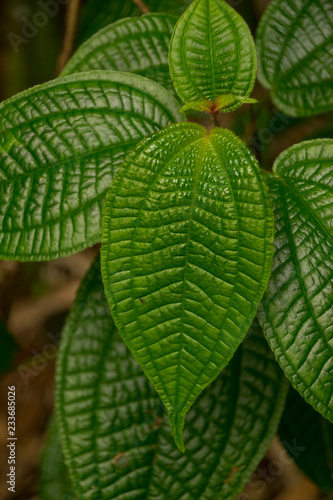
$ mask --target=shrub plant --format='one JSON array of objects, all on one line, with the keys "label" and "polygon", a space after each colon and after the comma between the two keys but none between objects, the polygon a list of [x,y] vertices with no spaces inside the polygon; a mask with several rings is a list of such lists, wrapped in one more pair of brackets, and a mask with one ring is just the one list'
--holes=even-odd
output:
[{"label": "shrub plant", "polygon": [[[245,20],[223,0],[195,0],[191,2],[163,2],[166,11],[121,19],[103,27],[80,46],[59,78],[11,98],[0,106],[0,258],[9,260],[44,261],[68,256],[102,241],[101,253],[83,282],[62,334],[56,377],[56,417],[42,461],[42,495],[46,498],[76,498],[80,500],[145,499],[234,499],[253,473],[276,433],[283,413],[280,435],[287,443],[297,438],[307,452],[294,459],[328,493],[333,492],[332,463],[324,458],[317,467],[311,460],[311,448],[318,437],[324,457],[333,440],[333,331],[332,327],[333,271],[333,139],[320,137],[296,143],[278,155],[272,168],[263,170],[247,145],[233,132],[220,126],[221,116],[246,105],[260,115],[261,107],[252,96],[257,73],[257,53],[260,83],[269,90],[273,104],[291,121],[333,110],[333,6],[331,0],[272,0],[259,23],[256,46]],[[132,3],[104,2],[99,18],[113,22],[119,16],[137,14]],[[194,110],[212,118],[208,127],[185,120]],[[149,8],[163,11],[162,3],[150,1]],[[92,3],[87,1],[83,25],[87,22]],[[293,387],[285,406],[289,380]],[[311,421],[317,430],[314,437]]]}]

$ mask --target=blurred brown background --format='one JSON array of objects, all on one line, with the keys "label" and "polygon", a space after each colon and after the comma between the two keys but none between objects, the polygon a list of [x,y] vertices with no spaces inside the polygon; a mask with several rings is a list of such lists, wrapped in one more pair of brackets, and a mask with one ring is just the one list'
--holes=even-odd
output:
[{"label": "blurred brown background", "polygon": [[[0,262],[0,316],[14,336],[19,347],[15,362],[17,368],[0,380],[0,469],[3,473],[0,479],[0,500],[30,500],[38,498],[38,466],[48,421],[53,411],[54,368],[59,334],[80,282],[99,250],[95,248],[59,261],[39,264],[33,263]],[[63,49],[66,21],[65,1],[60,7],[58,14],[49,18],[48,22],[35,33],[31,32],[29,40],[25,42],[7,35],[21,33],[22,25],[41,9],[38,0],[0,0],[0,97],[1,101],[27,88],[55,77]],[[312,500],[325,499],[316,486],[303,476],[294,464],[287,460],[280,442],[276,438],[243,494],[239,495],[238,500]],[[310,120],[292,122],[288,129],[272,135],[264,148],[265,160],[269,165],[279,152],[307,135],[315,134],[318,130],[327,126],[327,117],[317,117]],[[17,490],[15,494],[8,492],[5,475],[7,471],[7,389],[8,385],[15,385],[17,394]],[[238,9],[248,22],[253,30],[268,1],[264,0],[230,0],[231,5]],[[243,116],[239,116],[237,127],[242,131]],[[254,131],[249,127],[245,128],[245,139]],[[226,117],[223,126],[230,126],[231,117]],[[244,121],[248,120],[245,110]]]}]

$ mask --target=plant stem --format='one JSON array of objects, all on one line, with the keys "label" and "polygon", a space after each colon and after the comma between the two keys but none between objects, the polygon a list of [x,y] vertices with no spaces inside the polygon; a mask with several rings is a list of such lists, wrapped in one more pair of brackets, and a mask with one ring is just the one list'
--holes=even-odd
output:
[{"label": "plant stem", "polygon": [[218,112],[215,112],[211,114],[211,115],[213,122],[213,126],[216,127],[220,127],[220,124],[218,118]]},{"label": "plant stem", "polygon": [[134,4],[138,7],[143,14],[147,14],[151,12],[150,11],[148,7],[143,0],[132,0]]},{"label": "plant stem", "polygon": [[72,54],[76,33],[80,4],[80,0],[71,0],[67,10],[66,21],[66,28],[64,40],[63,49],[59,58],[58,65],[58,73],[60,73],[66,65]]}]

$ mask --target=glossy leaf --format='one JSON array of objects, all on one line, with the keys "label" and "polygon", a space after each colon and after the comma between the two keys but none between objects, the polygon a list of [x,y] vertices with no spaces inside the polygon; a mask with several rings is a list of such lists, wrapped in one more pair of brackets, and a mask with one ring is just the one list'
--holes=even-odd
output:
[{"label": "glossy leaf", "polygon": [[57,80],[24,92],[5,102],[0,107],[1,126],[0,137],[0,258],[19,260],[49,260],[74,253],[100,241],[101,212],[106,192],[117,169],[130,149],[144,137],[180,119],[177,103],[167,91],[155,83],[136,75],[106,71],[85,73]]},{"label": "glossy leaf", "polygon": [[209,132],[198,124],[183,123],[164,130],[143,142],[127,157],[109,192],[104,212],[103,227],[102,263],[103,278],[114,319],[124,340],[161,397],[169,412],[169,417],[177,444],[182,448],[182,429],[187,411],[200,393],[228,363],[250,326],[269,279],[273,252],[273,219],[268,197],[258,164],[243,142],[227,130],[215,128]]},{"label": "glossy leaf", "polygon": [[6,326],[4,324],[0,318],[0,376],[7,373],[10,369],[12,365],[13,359],[18,348],[18,347],[14,339],[11,335],[7,330]]},{"label": "glossy leaf", "polygon": [[71,482],[70,481],[67,468],[64,462],[64,458],[61,450],[61,446],[57,431],[56,421],[52,419],[51,423],[49,426],[46,444],[42,456],[40,470],[40,496],[41,500],[76,500]]},{"label": "glossy leaf", "polygon": [[280,426],[279,431],[280,438],[291,456],[302,471],[325,492],[329,495],[333,494],[333,425],[324,418],[309,405],[305,401],[296,391],[291,389],[288,395],[287,402]]},{"label": "glossy leaf", "polygon": [[[223,95],[231,94],[245,98],[251,94],[256,76],[256,55],[254,42],[248,27],[242,17],[223,0],[195,0],[178,21],[170,44],[170,71],[176,91],[185,103],[202,99],[207,99],[212,102]],[[238,101],[227,108],[228,111],[238,108],[242,103]]]},{"label": "glossy leaf", "polygon": [[297,144],[280,155],[273,166],[274,174],[268,177],[270,192],[275,215],[276,232],[275,239],[275,254],[271,280],[264,298],[259,316],[272,349],[289,379],[302,396],[329,420],[333,420],[333,291],[333,141],[320,139]]},{"label": "glossy leaf", "polygon": [[[79,26],[79,42],[82,42],[93,35],[102,28],[116,21],[121,18],[132,16],[139,16],[141,13],[132,0],[114,0],[110,1],[100,0],[87,0],[82,7]],[[158,12],[169,13],[179,17],[193,0],[145,0],[145,3],[152,12]]]},{"label": "glossy leaf", "polygon": [[164,14],[151,14],[136,18],[124,19],[108,26],[97,33],[79,48],[67,65],[62,74],[63,76],[79,72],[98,70],[108,70],[129,71],[151,79],[160,84],[169,90],[174,91],[169,71],[168,54],[171,35],[177,19],[178,18]]},{"label": "glossy leaf", "polygon": [[267,9],[260,22],[257,35],[257,41],[259,72],[258,76],[261,83],[271,91],[272,100],[277,107],[285,113],[292,116],[302,116],[315,115],[333,109],[333,4],[331,0],[271,0]]},{"label": "glossy leaf", "polygon": [[276,431],[284,404],[287,388],[285,379],[257,326],[252,327],[248,336],[227,368],[201,396],[188,414],[185,432],[186,454],[182,455],[175,446],[160,400],[116,331],[111,317],[96,263],[85,279],[64,329],[57,367],[57,384],[56,407],[61,440],[78,500],[146,499],[230,500],[241,490],[262,457]]}]

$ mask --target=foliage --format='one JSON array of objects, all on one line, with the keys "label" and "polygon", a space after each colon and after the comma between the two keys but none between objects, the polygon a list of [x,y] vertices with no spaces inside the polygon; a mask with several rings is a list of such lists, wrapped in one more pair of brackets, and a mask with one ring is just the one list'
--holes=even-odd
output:
[{"label": "foliage", "polygon": [[[163,1],[167,13],[119,19],[139,13],[132,1],[118,2],[86,2],[81,19],[81,38],[87,27],[94,36],[80,47],[58,79],[26,91],[0,104],[0,257],[8,260],[39,261],[67,256],[101,241],[102,284],[98,259],[82,285],[63,332],[57,369],[56,408],[59,437],[71,481],[78,500],[125,498],[138,499],[234,499],[259,462],[276,431],[284,405],[288,378],[298,392],[299,408],[305,407],[301,426],[311,417],[323,431],[319,445],[324,449],[333,419],[332,381],[333,213],[333,139],[324,138],[294,143],[277,157],[271,173],[262,171],[254,155],[240,138],[219,126],[222,114],[234,110],[242,124],[250,116],[244,138],[255,139],[255,127],[273,115],[265,99],[253,108],[253,91],[257,68],[254,40],[244,20],[223,0]],[[258,27],[259,78],[284,118],[310,116],[333,109],[332,5],[329,0],[272,0]],[[63,462],[54,427],[44,458],[42,470],[43,494],[71,495],[62,481]],[[330,490],[329,466],[309,474],[309,459],[299,459],[300,466],[326,490]],[[182,112],[192,109],[206,113],[208,126],[186,122]],[[295,409],[288,403],[280,433],[289,432]],[[148,1],[149,8],[160,11],[162,2]],[[311,432],[302,436],[309,447],[313,440]],[[262,336],[256,312],[271,349]]]}]

